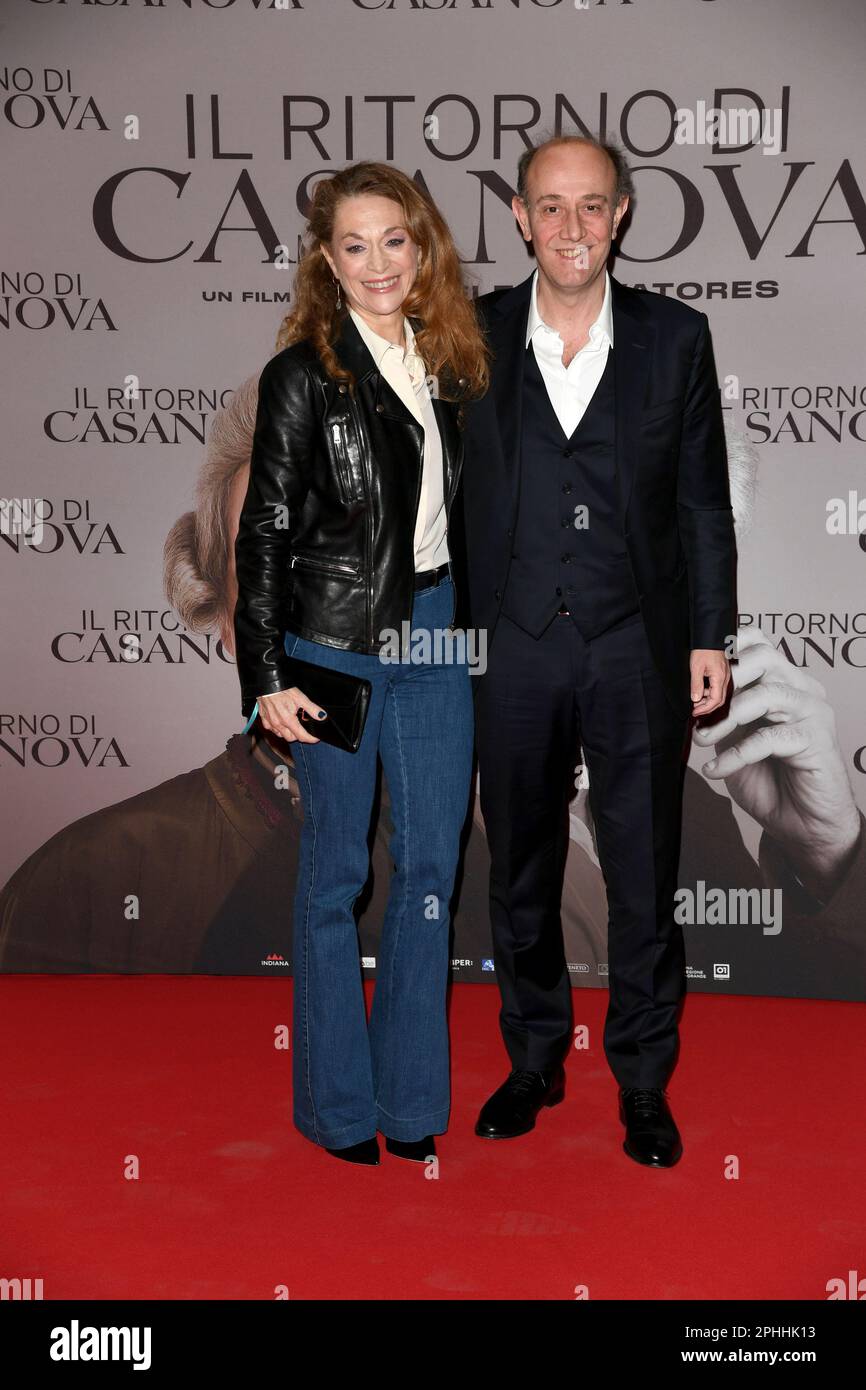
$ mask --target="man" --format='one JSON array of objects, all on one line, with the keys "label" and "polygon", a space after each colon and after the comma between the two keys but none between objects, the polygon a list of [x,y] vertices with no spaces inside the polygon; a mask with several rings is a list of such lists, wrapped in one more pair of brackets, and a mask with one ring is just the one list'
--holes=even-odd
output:
[{"label": "man", "polygon": [[521,285],[482,296],[477,302],[494,356],[491,390],[467,411],[464,478],[465,533],[472,623],[488,632],[488,668],[475,684],[481,803],[491,854],[490,906],[495,962],[502,999],[500,1025],[513,1070],[480,1112],[476,1134],[504,1139],[532,1130],[539,1110],[562,1099],[571,1028],[571,992],[563,947],[560,902],[575,767],[582,742],[608,904],[609,1003],[604,1032],[605,1055],[619,1085],[625,1152],[637,1162],[663,1168],[678,1162],[683,1146],[664,1091],[675,1061],[685,971],[682,930],[674,921],[682,778],[690,718],[706,716],[725,702],[731,676],[726,653],[735,629],[735,549],[721,409],[706,316],[677,301],[621,286],[605,268],[631,193],[630,170],[617,148],[594,140],[566,135],[528,149],[521,158],[513,211],[538,267]]}]

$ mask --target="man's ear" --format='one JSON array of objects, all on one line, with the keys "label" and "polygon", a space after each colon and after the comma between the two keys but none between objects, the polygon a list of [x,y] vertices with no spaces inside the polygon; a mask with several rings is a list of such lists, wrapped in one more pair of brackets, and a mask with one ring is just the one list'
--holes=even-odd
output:
[{"label": "man's ear", "polygon": [[512,199],[511,207],[525,240],[531,240],[531,233],[529,224],[528,211],[522,199],[516,194]]}]

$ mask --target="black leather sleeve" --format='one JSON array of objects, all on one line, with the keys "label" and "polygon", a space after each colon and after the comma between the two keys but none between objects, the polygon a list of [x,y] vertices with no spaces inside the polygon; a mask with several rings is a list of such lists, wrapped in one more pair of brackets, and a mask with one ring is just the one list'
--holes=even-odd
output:
[{"label": "black leather sleeve", "polygon": [[244,717],[250,713],[257,698],[289,687],[284,641],[286,613],[291,579],[291,549],[297,513],[307,494],[314,455],[317,424],[315,383],[303,364],[285,348],[267,363],[260,377],[256,420],[251,453],[249,482],[240,517],[235,547],[238,594],[234,615],[236,657]]}]

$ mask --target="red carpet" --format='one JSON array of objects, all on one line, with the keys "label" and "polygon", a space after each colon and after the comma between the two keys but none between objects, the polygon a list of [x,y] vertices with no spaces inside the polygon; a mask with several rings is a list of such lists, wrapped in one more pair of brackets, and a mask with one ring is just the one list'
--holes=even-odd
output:
[{"label": "red carpet", "polygon": [[[492,986],[457,985],[450,996],[454,1095],[450,1131],[439,1140],[440,1177],[387,1155],[372,1171],[341,1163],[309,1143],[290,1124],[290,1054],[273,1048],[274,1029],[290,1020],[290,982],[237,977],[1,977],[4,1114],[0,1179],[4,1208],[0,1277],[43,1278],[45,1299],[272,1299],[283,1284],[292,1299],[574,1299],[575,1286],[588,1285],[590,1299],[824,1299],[829,1278],[866,1277],[866,1207],[864,1185],[866,1011],[857,1004],[691,995],[683,1021],[681,1059],[668,1091],[686,1149],[674,1170],[643,1169],[622,1154],[615,1088],[600,1043],[606,992],[576,991],[576,1021],[589,1024],[593,1048],[570,1055],[566,1101],[541,1115],[535,1133],[512,1141],[481,1141],[471,1132],[479,1106],[508,1070],[497,1027],[498,993]],[[123,1177],[128,1154],[141,1163],[137,1182]],[[724,1178],[730,1154],[739,1159],[739,1180]]]}]

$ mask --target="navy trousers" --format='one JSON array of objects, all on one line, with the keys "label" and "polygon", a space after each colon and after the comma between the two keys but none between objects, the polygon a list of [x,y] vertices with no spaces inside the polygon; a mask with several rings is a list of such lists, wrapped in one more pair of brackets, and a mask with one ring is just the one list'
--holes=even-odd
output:
[{"label": "navy trousers", "polygon": [[535,639],[501,614],[475,701],[481,806],[491,855],[490,907],[495,963],[502,999],[500,1026],[513,1067],[541,1071],[563,1060],[571,1042],[572,1004],[560,915],[563,874],[568,843],[568,804],[575,791],[574,772],[583,746],[598,853],[608,895],[609,998],[603,1043],[609,1065],[620,1086],[665,1087],[677,1057],[679,1009],[685,989],[684,941],[674,913],[681,821],[682,785],[690,720],[673,711],[656,670],[639,613],[587,642],[569,616],[557,615],[539,639]]}]

